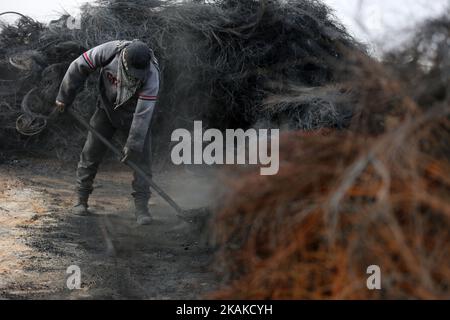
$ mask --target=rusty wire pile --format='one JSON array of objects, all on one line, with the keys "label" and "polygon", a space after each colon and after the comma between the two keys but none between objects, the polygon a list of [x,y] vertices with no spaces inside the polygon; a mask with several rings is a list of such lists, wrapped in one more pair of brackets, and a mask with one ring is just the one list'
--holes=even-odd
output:
[{"label": "rusty wire pile", "polygon": [[[217,268],[225,280],[225,287],[213,296],[217,298],[251,299],[448,299],[450,294],[450,101],[447,62],[440,53],[427,50],[428,58],[416,51],[417,59],[412,61],[408,58],[413,46],[389,54],[390,59],[397,59],[396,65],[376,63],[358,55],[352,55],[355,82],[345,82],[358,92],[358,111],[347,130],[331,130],[308,133],[301,131],[284,133],[280,141],[280,173],[274,176],[259,176],[259,170],[234,168],[224,176],[226,187],[216,217],[212,223],[215,232],[214,239],[218,247]],[[419,37],[426,31],[447,44],[450,27],[448,16],[422,26]],[[366,285],[367,268],[372,265],[380,266],[382,274],[382,290],[369,291]],[[295,97],[294,93],[289,97],[279,97],[279,101]],[[416,77],[405,77],[404,70]],[[421,75],[422,82],[416,82]]]}]

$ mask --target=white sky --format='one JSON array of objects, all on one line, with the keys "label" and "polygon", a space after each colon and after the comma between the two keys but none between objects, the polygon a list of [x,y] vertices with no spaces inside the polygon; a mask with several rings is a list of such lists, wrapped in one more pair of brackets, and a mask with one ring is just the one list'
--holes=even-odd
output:
[{"label": "white sky", "polygon": [[351,33],[357,38],[370,45],[375,53],[396,45],[407,37],[418,23],[422,22],[427,19],[441,14],[450,9],[450,0],[323,0],[329,5],[336,10],[336,15],[348,28]]},{"label": "white sky", "polygon": [[[450,8],[450,0],[323,0],[336,10],[337,17],[348,27],[349,31],[359,39],[369,44],[375,53],[383,49],[396,44],[400,40],[404,39],[406,34],[418,23],[430,17],[435,16],[443,12],[446,8]],[[87,2],[94,2],[90,0],[13,0],[13,1],[0,1],[0,12],[9,11],[17,11],[40,21],[46,22],[59,17],[62,12],[66,11],[73,15],[77,15],[80,5]],[[10,21],[14,16],[1,16],[0,19]],[[359,3],[363,3],[362,10],[359,10]],[[361,23],[365,26],[361,28]]]},{"label": "white sky", "polygon": [[[71,14],[76,15],[81,4],[88,2],[92,2],[94,1],[82,0],[38,0],[40,1],[32,0],[9,0],[9,1],[0,1],[0,12],[11,11],[16,11],[26,15],[30,16],[34,19],[45,22],[49,21],[58,17],[66,10]],[[0,18],[6,17],[5,15]]]}]

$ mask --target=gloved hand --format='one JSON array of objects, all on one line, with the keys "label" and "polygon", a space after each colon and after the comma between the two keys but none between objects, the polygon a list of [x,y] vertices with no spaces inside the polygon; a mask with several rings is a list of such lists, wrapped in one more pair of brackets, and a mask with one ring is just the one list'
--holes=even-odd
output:
[{"label": "gloved hand", "polygon": [[139,152],[136,151],[128,148],[129,147],[124,147],[123,150],[123,156],[121,160],[119,160],[123,163],[127,162],[129,160],[135,163],[136,163],[139,157]]},{"label": "gloved hand", "polygon": [[65,112],[65,109],[66,105],[62,102],[58,101],[55,101],[55,106],[51,113],[48,116],[49,119],[53,121],[55,121],[61,114]]},{"label": "gloved hand", "polygon": [[58,112],[63,113],[65,111],[65,107],[66,107],[65,103],[62,102],[57,100],[55,103],[55,107]]}]

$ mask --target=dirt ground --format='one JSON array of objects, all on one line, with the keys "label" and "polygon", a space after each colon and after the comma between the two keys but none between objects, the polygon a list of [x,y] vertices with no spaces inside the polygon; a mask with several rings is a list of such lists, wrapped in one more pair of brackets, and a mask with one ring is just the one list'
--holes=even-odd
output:
[{"label": "dirt ground", "polygon": [[[116,162],[105,163],[100,169],[91,203],[95,215],[91,217],[79,217],[71,215],[69,210],[74,200],[74,179],[76,163],[64,163],[56,160],[14,159],[0,163],[0,299],[196,299],[204,297],[218,287],[218,279],[211,267],[213,250],[208,244],[207,227],[201,223],[187,223],[177,218],[173,210],[158,196],[152,197],[151,210],[155,220],[151,226],[139,226],[135,224],[131,196],[131,171]],[[184,208],[194,208],[210,204],[203,199],[211,199],[211,180],[200,173],[179,168],[170,172],[155,172],[154,180],[174,198]],[[71,290],[67,288],[67,268],[72,265],[80,266],[81,273],[81,290]]]}]

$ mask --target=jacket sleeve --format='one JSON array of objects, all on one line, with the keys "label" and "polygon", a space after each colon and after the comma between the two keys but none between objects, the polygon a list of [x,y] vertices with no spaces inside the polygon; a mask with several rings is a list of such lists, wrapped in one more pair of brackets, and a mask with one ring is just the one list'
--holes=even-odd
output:
[{"label": "jacket sleeve", "polygon": [[153,63],[151,63],[149,76],[140,91],[138,91],[138,100],[129,133],[126,145],[129,149],[139,152],[143,152],[146,136],[150,127],[150,124],[157,100],[160,83],[160,76],[158,67]]},{"label": "jacket sleeve", "polygon": [[84,84],[88,76],[96,70],[106,65],[110,60],[118,51],[118,45],[120,41],[111,41],[93,48],[84,53],[71,63],[62,81],[56,100],[63,102],[66,106],[70,106],[73,102],[79,90]]}]

